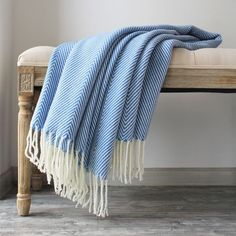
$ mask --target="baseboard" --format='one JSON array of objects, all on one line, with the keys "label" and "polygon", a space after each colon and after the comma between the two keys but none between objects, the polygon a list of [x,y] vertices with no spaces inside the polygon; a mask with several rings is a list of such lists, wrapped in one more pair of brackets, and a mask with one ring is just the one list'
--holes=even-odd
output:
[{"label": "baseboard", "polygon": [[[234,168],[147,168],[145,169],[143,181],[133,180],[131,185],[157,186],[216,186],[236,186],[236,167]],[[12,167],[13,177],[13,181],[16,185],[17,181],[17,167]],[[119,186],[124,185],[118,181],[109,181],[111,185]],[[44,175],[43,182],[44,184],[48,184]]]},{"label": "baseboard", "polygon": [[[132,181],[132,185],[156,186],[236,186],[236,168],[147,168],[145,170],[143,180],[141,181],[136,180]],[[111,181],[110,185],[115,185],[119,186],[123,185],[117,181]]]},{"label": "baseboard", "polygon": [[9,170],[0,175],[0,200],[4,198],[9,192],[13,187],[13,179],[12,168],[9,168]]}]

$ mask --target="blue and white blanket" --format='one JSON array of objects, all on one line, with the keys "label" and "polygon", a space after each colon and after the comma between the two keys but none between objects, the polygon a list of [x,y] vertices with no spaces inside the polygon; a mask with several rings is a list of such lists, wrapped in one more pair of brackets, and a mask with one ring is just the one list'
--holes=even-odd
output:
[{"label": "blue and white blanket", "polygon": [[153,112],[171,60],[172,53],[174,46],[192,50],[209,47],[217,47],[221,42],[221,35],[214,33],[210,33],[193,26],[181,26],[161,25],[156,26],[127,27],[108,33],[102,34],[75,42],[63,43],[56,48],[51,58],[40,97],[32,119],[25,152],[26,156],[43,172],[47,173],[48,183],[53,178],[56,193],[72,200],[84,207],[88,206],[90,211],[99,216],[104,216],[108,215],[107,206],[107,192],[108,176],[110,171],[113,178],[125,183],[130,183],[132,178],[136,177],[142,179],[143,171],[144,145]]}]

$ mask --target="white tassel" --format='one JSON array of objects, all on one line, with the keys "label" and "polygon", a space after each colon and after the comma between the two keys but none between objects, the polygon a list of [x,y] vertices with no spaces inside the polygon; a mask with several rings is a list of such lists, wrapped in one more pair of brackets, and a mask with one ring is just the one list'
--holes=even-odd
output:
[{"label": "white tassel", "polygon": [[[120,162],[120,158],[119,154],[120,156],[119,147],[119,142],[117,141],[115,146],[116,150],[113,151],[117,153],[116,154],[115,156],[117,160],[116,163],[117,163],[116,167],[116,178],[120,177],[119,176],[119,170]],[[115,171],[114,169],[111,171]]]},{"label": "white tassel", "polygon": [[120,173],[119,177],[122,184],[123,182],[123,168],[124,170],[123,163],[123,159],[122,161],[123,155],[123,142],[119,142],[119,160],[120,168],[119,169]]},{"label": "white tassel", "polygon": [[128,161],[129,155],[128,157],[129,153],[129,146],[130,142],[127,142],[125,146],[125,158],[124,173],[124,181],[126,185],[128,183],[127,179],[127,175]]},{"label": "white tassel", "polygon": [[[107,199],[108,187],[108,181],[94,175],[85,169],[84,160],[85,162],[85,156],[78,153],[74,153],[74,145],[70,140],[66,141],[57,135],[53,141],[52,134],[49,134],[47,138],[43,132],[34,131],[31,129],[27,137],[27,142],[25,154],[30,160],[32,162],[37,165],[39,169],[47,174],[48,183],[50,183],[52,177],[53,178],[55,191],[60,196],[65,197],[77,203],[76,206],[89,207],[89,212],[92,212],[98,216],[104,217],[108,215],[108,203]],[[126,184],[131,182],[131,180],[135,177],[142,181],[144,170],[144,146],[145,142],[140,140],[134,140],[130,141],[117,141],[115,144],[113,153],[111,170],[113,179],[117,178]],[[62,146],[63,142],[67,142],[65,151],[62,150]]]},{"label": "white tassel", "polygon": [[[52,176],[54,183],[54,188],[56,193],[61,196],[76,202],[76,206],[81,205],[85,207],[89,206],[89,212],[91,212],[93,207],[94,214],[103,217],[108,216],[107,195],[107,181],[100,178],[92,174],[91,171],[86,171],[84,164],[85,156],[78,153],[74,154],[74,147],[70,140],[66,144],[67,149],[64,153],[62,146],[64,139],[56,136],[53,143],[52,140],[52,135],[49,134],[48,139],[46,139],[46,135],[42,132],[41,133],[30,130],[27,139],[27,144],[25,152],[26,156],[30,159],[30,161],[36,164],[40,170],[46,173],[49,184]],[[89,186],[86,184],[89,179]],[[97,193],[100,189],[100,194]],[[80,165],[78,164],[80,159]],[[100,188],[97,188],[99,184]]]},{"label": "white tassel", "polygon": [[126,183],[124,184],[130,183],[131,185],[133,178],[137,178],[141,181],[143,179],[144,169],[144,146],[145,142],[141,140],[125,141],[121,141],[117,140],[113,151],[112,170],[112,180],[115,180],[117,177],[120,181]]},{"label": "white tassel", "polygon": [[109,181],[105,180],[105,201],[104,210],[103,217],[108,216],[108,182]]},{"label": "white tassel", "polygon": [[114,182],[115,179],[116,165],[117,160],[116,153],[117,155],[116,151],[113,152],[112,161],[112,171],[113,169],[112,174],[112,179]]},{"label": "white tassel", "polygon": [[129,153],[128,151],[129,159],[129,184],[131,184],[132,176],[132,158],[133,160],[132,151],[132,145],[130,145],[129,148]]},{"label": "white tassel", "polygon": [[104,187],[104,182],[105,181],[101,180],[100,185],[100,201],[98,209],[98,216],[102,216],[103,214],[104,200],[103,196],[104,194],[103,195]]},{"label": "white tassel", "polygon": [[97,214],[97,201],[98,189],[97,178],[95,177],[93,177],[93,189],[94,187],[93,191],[94,195],[92,196],[94,197],[93,202],[94,203],[93,212],[96,216]]}]

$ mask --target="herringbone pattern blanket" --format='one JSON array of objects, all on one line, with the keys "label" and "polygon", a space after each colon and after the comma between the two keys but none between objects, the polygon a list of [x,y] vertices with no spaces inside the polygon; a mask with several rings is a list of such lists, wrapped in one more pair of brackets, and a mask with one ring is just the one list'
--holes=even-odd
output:
[{"label": "herringbone pattern blanket", "polygon": [[142,180],[144,156],[144,145],[153,112],[171,60],[173,47],[180,47],[192,50],[208,47],[216,47],[222,42],[219,34],[206,32],[193,26],[181,26],[161,25],[155,26],[129,27],[106,33],[74,42],[64,43],[56,48],[51,58],[42,91],[31,122],[31,127],[27,139],[26,156],[43,172],[47,173],[48,182],[53,178],[56,193],[72,200],[84,207],[88,206],[90,212],[100,216],[108,215],[107,194],[108,176],[110,172],[113,178],[125,183],[131,183],[132,178],[136,177]]}]

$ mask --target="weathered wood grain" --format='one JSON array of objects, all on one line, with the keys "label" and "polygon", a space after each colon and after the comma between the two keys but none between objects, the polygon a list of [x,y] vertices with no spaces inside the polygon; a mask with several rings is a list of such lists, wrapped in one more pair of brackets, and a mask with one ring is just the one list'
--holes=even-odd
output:
[{"label": "weathered wood grain", "polygon": [[134,187],[127,186],[123,187],[109,187],[109,208],[110,214],[108,218],[102,219],[98,218],[93,215],[88,213],[87,209],[75,208],[73,203],[66,199],[56,196],[53,192],[48,190],[33,194],[32,213],[27,217],[17,217],[14,204],[15,200],[15,194],[11,194],[8,198],[0,202],[0,236],[31,236],[35,235],[42,236],[53,235],[62,236],[74,236],[78,235],[97,236],[132,236],[136,235],[139,236],[201,236],[236,236],[236,187]]},{"label": "weathered wood grain", "polygon": [[[236,69],[229,69],[217,68],[213,69],[205,68],[169,68],[167,74],[165,82],[162,88],[175,89],[190,89],[200,89],[198,88],[205,89],[236,89]],[[35,67],[34,78],[35,76],[34,82],[34,86],[39,87],[43,85],[44,79],[46,73],[47,67]],[[26,66],[21,68],[27,68]],[[19,69],[22,70],[24,69]]]}]

